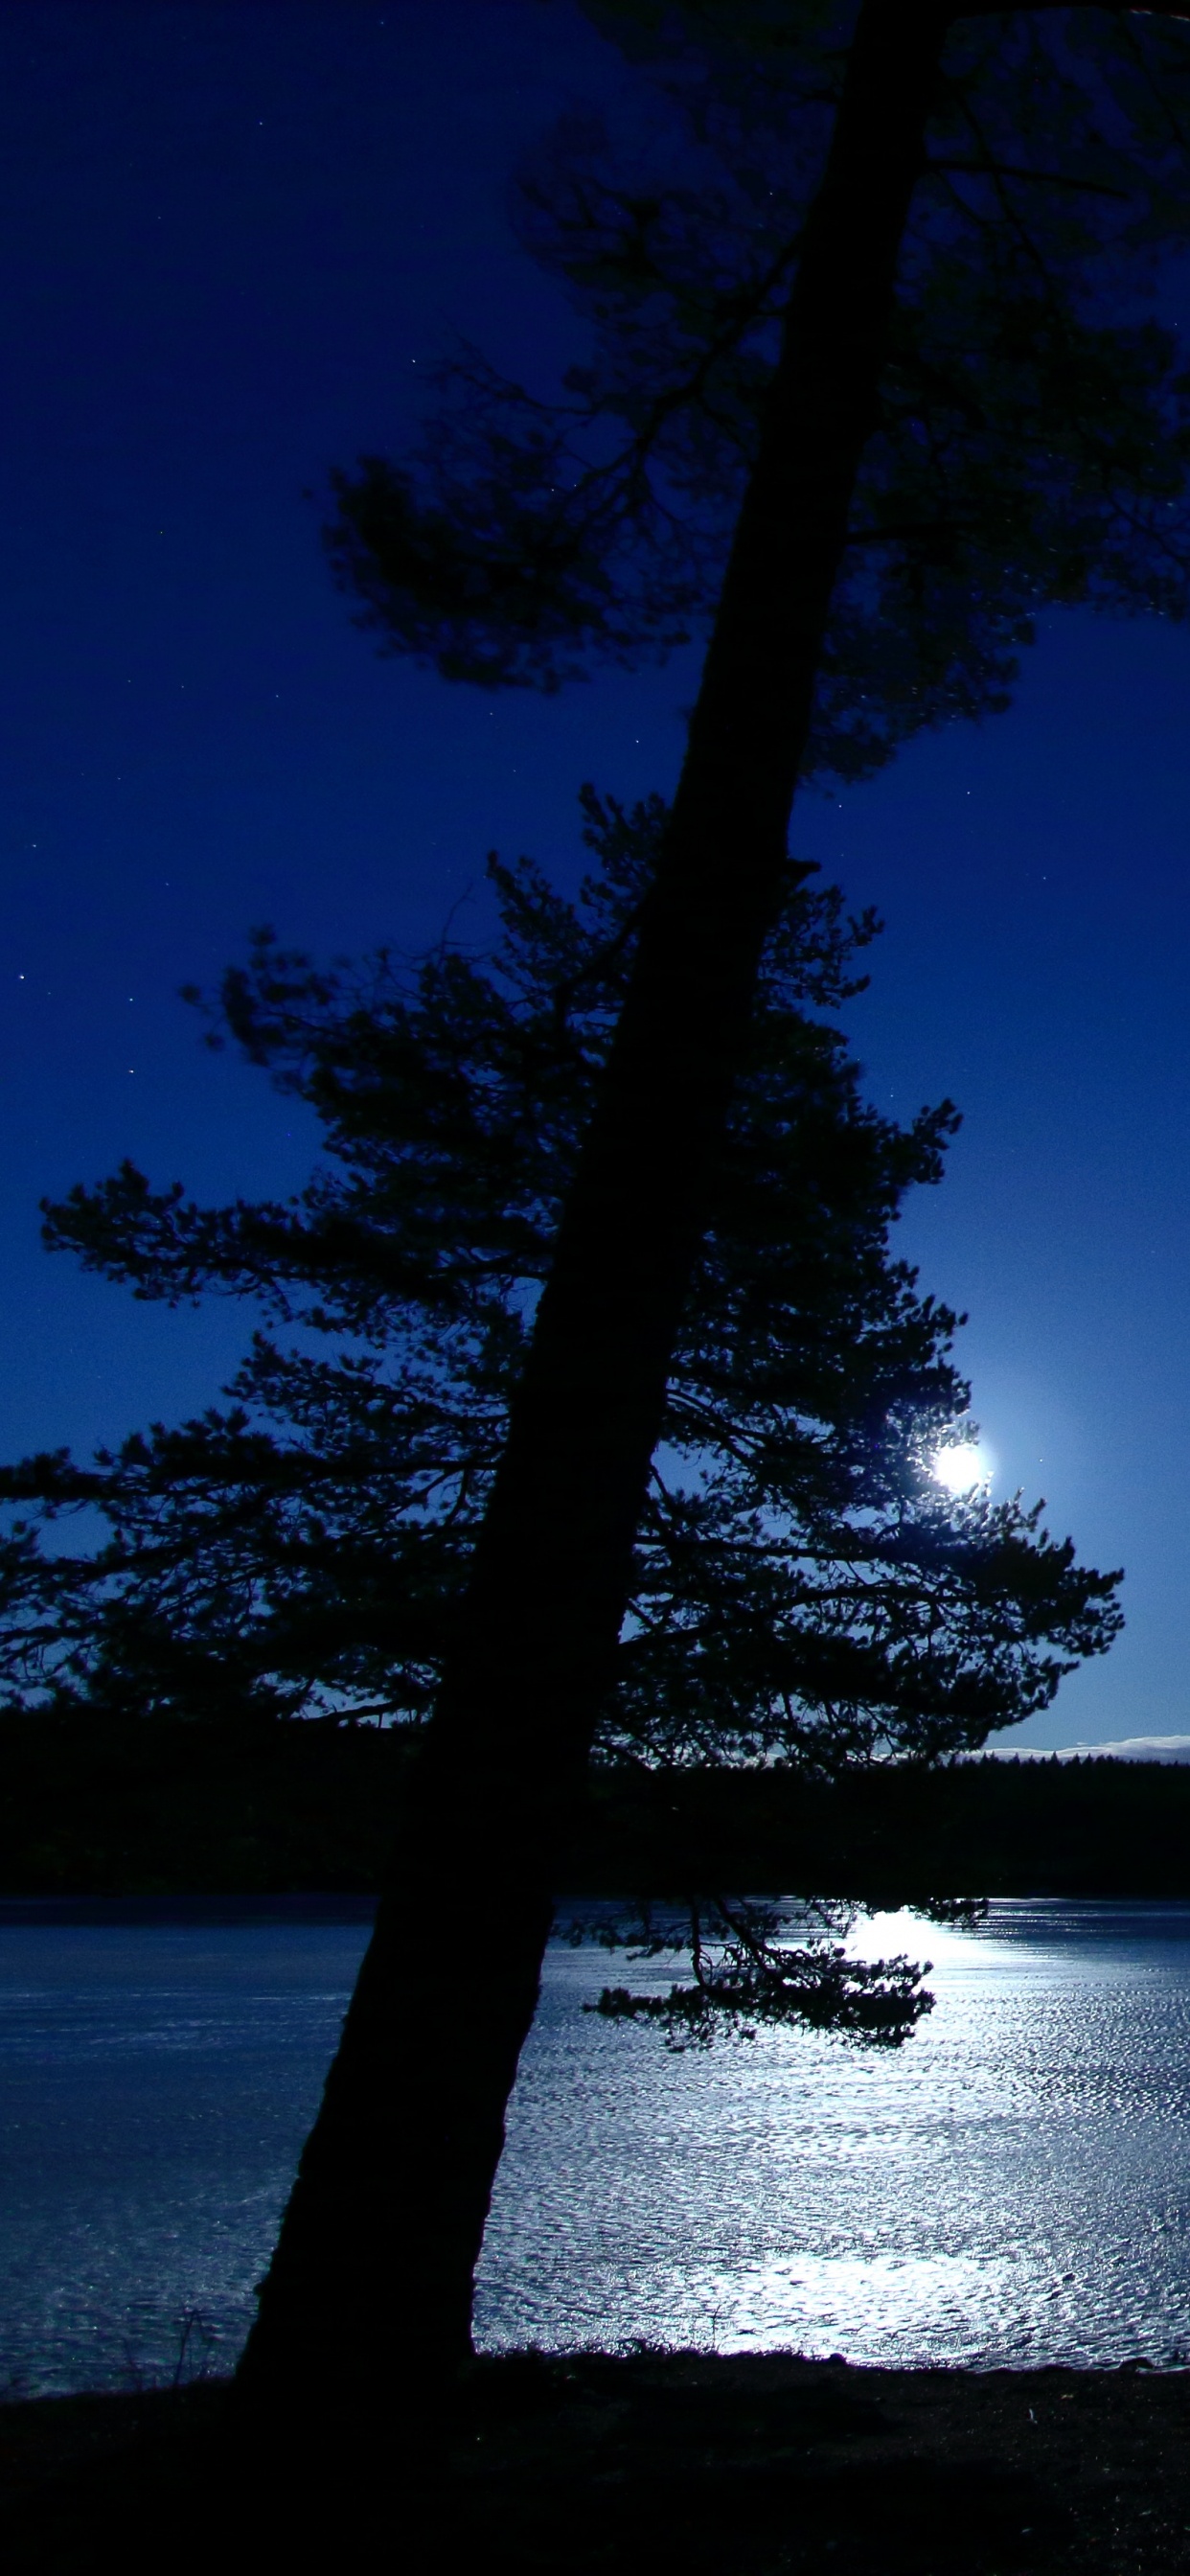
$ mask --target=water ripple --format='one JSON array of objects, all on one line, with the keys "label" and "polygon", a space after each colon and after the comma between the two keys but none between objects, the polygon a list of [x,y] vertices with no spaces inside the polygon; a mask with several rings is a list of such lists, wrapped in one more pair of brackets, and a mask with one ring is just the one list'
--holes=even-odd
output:
[{"label": "water ripple", "polygon": [[[928,1931],[938,2009],[902,2053],[862,2058],[822,2038],[771,2033],[711,2057],[665,2057],[650,2032],[603,2025],[581,2010],[601,1980],[601,1964],[582,1952],[557,1955],[518,2088],[481,2271],[479,2329],[486,2346],[653,2340],[735,2349],[776,2345],[870,2361],[1115,2362],[1134,2354],[1169,2362],[1190,2345],[1190,2182],[1185,2169],[1190,2090],[1190,1907],[1001,1905],[977,1934]],[[871,1928],[868,1949],[923,1948],[921,1925],[891,1917]]]},{"label": "water ripple", "polygon": [[[932,1954],[937,2010],[900,2054],[862,2057],[815,2035],[764,2034],[751,2045],[673,2057],[650,2030],[610,2025],[582,2011],[606,1975],[606,1956],[557,1946],[516,2092],[479,2280],[478,2333],[486,2346],[667,2341],[727,2350],[782,2345],[861,2360],[1001,2363],[1171,2361],[1190,2349],[1190,1906],[999,1905],[978,1933],[939,1932],[895,1917],[871,1927],[868,1948]],[[7,2217],[0,2257],[0,2390],[62,2390],[171,2376],[176,2363],[227,2366],[239,2346],[366,1937],[364,1924],[289,1921],[108,1927],[0,1923],[0,2189]]]}]

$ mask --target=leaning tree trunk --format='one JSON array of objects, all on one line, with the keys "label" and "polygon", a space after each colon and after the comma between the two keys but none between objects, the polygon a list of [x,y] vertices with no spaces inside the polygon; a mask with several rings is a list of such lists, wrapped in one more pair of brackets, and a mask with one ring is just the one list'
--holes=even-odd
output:
[{"label": "leaning tree trunk", "polygon": [[662,1417],[670,1356],[705,1217],[708,1177],[743,1051],[763,940],[780,902],[789,814],[809,728],[818,665],[861,454],[874,425],[902,236],[922,154],[948,11],[908,0],[862,0],[824,180],[809,217],[756,464],[744,499],[660,867],[644,912],[630,988],[569,1197],[453,1648],[404,1811],[386,1893],[281,2231],[240,2375],[245,2398],[285,2407],[337,2393],[372,2416],[408,2399],[410,2378],[444,2369],[468,2353],[473,2279],[520,2051],[533,2017],[563,1838],[583,1776],[626,1605],[633,1539]]}]

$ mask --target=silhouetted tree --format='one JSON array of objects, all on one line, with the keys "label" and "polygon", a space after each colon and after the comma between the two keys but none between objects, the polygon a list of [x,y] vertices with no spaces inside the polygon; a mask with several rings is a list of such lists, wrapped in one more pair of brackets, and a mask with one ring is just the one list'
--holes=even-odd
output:
[{"label": "silhouetted tree", "polygon": [[[567,1185],[620,1003],[667,816],[658,798],[628,814],[585,791],[586,836],[599,864],[571,905],[530,866],[488,862],[502,927],[491,956],[443,947],[409,970],[386,956],[327,976],[260,933],[248,966],[225,977],[212,1029],[315,1109],[329,1157],[295,1201],[207,1210],[131,1168],[47,1211],[46,1239],[149,1300],[239,1294],[304,1334],[257,1334],[225,1408],[130,1440],[86,1469],[59,1452],[0,1473],[0,1494],[57,1526],[48,1552],[18,1523],[3,1568],[0,1662],[21,1705],[246,1722],[330,1709],[421,1726],[433,1702]],[[1048,1703],[1063,1672],[1115,1634],[1114,1579],[1078,1567],[1017,1504],[945,1495],[931,1470],[939,1446],[960,1435],[969,1394],[948,1357],[954,1320],[888,1252],[888,1229],[910,1184],[936,1181],[955,1114],[947,1103],[903,1129],[864,1104],[843,1038],[822,1015],[859,988],[854,962],[874,931],[793,867],[764,955],[755,1011],[673,1359],[662,1435],[637,1533],[627,1620],[593,1748],[598,1761],[787,1763],[828,1775],[887,1754],[937,1760]],[[690,1979],[662,1994],[607,1989],[604,2011],[660,2020],[674,2045],[706,2041],[722,2024],[808,2023],[880,2045],[904,2039],[931,2000],[912,1961],[849,1959],[829,1905],[802,1916],[704,1891],[682,1929],[673,1912],[616,1927],[639,1958],[686,1945]],[[102,1550],[66,1553],[62,1521],[100,1511],[112,1532]]]},{"label": "silhouetted tree", "polygon": [[[965,9],[923,0],[863,0],[856,11],[809,0],[607,0],[598,21],[649,55],[704,157],[690,186],[684,142],[662,184],[608,181],[567,146],[556,183],[536,187],[544,249],[594,313],[596,359],[560,417],[472,368],[454,440],[440,421],[410,476],[371,466],[341,489],[339,563],[393,648],[436,654],[447,673],[553,681],[597,651],[663,646],[705,604],[714,621],[663,851],[639,924],[632,974],[566,1201],[384,1902],[290,2204],[244,2364],[245,2388],[295,2401],[332,2348],[362,2404],[386,2402],[407,2327],[446,2361],[467,2350],[471,2284],[519,2052],[533,2015],[560,1845],[611,1683],[680,1315],[710,1212],[715,1158],[744,1054],[761,953],[781,903],[789,809],[798,778],[852,736],[859,765],[920,722],[997,703],[1035,606],[1059,598],[1183,608],[1187,400],[1172,338],[1136,317],[1155,248],[1185,239],[1190,190],[1181,126],[1190,44],[1173,10]],[[433,1955],[408,1976],[407,1925],[436,1920]],[[784,154],[783,237],[774,249],[764,209]],[[471,1927],[501,1926],[478,1994]],[[444,1923],[443,1889],[467,1896]]]},{"label": "silhouetted tree", "polygon": [[[442,950],[404,976],[383,956],[363,976],[323,975],[261,934],[249,967],[225,978],[217,1027],[319,1114],[332,1157],[295,1204],[207,1211],[151,1189],[134,1168],[48,1212],[47,1239],[151,1299],[238,1293],[341,1341],[333,1357],[258,1334],[223,1411],[129,1440],[85,1470],[62,1451],[0,1473],[0,1496],[50,1521],[99,1510],[112,1532],[101,1551],[42,1553],[21,1521],[0,1564],[0,1661],[18,1705],[219,1721],[332,1711],[417,1725],[431,1708],[566,1186],[622,992],[666,817],[659,799],[626,816],[586,792],[587,838],[601,864],[573,907],[528,867],[489,863],[504,933],[491,961]],[[672,1365],[666,1414],[637,1536],[626,1626],[594,1747],[596,1760],[784,1762],[830,1774],[886,1754],[937,1760],[1047,1704],[1072,1658],[1104,1649],[1117,1627],[1112,1580],[1077,1567],[1016,1504],[944,1497],[930,1467],[968,1402],[946,1354],[953,1323],[886,1254],[887,1227],[910,1180],[936,1180],[952,1111],[923,1114],[908,1133],[863,1107],[840,1035],[811,1013],[853,992],[852,956],[872,933],[791,869],[787,902],[767,946],[752,1029]],[[687,1943],[692,1979],[665,1997],[608,1990],[604,2010],[661,2019],[683,2043],[725,2022],[806,2021],[880,2044],[896,2043],[930,2004],[912,1963],[848,1960],[821,1904],[793,1932],[778,1911],[718,1895],[695,1900],[686,1923],[622,1923],[642,1957]]]},{"label": "silhouetted tree", "polygon": [[[681,777],[638,930],[631,976],[566,1199],[379,1919],[266,2284],[243,2378],[263,2398],[301,2404],[334,2368],[348,2405],[389,2409],[411,2346],[422,2373],[467,2351],[472,2274],[553,1908],[556,1855],[614,1676],[636,1542],[683,1308],[712,1209],[716,1162],[746,1044],[761,955],[780,908],[791,797],[810,769],[862,770],[920,724],[1001,704],[1036,607],[1059,600],[1183,610],[1187,397],[1171,336],[1138,317],[1152,257],[1186,237],[1190,191],[1182,129],[1190,46],[1175,9],[955,8],[936,1],[606,0],[591,13],[649,63],[678,123],[669,168],[624,178],[571,140],[524,199],[542,249],[593,313],[595,356],[560,408],[520,394],[468,361],[459,405],[408,474],[376,463],[344,479],[333,545],[383,640],[467,678],[556,681],[598,652],[660,649],[706,612],[711,632]],[[494,1928],[479,1969],[474,1925]]]},{"label": "silhouetted tree", "polygon": [[[491,957],[443,948],[404,972],[387,956],[327,977],[260,934],[249,966],[225,977],[214,1029],[315,1109],[330,1155],[296,1201],[205,1210],[132,1169],[47,1211],[47,1239],[148,1300],[239,1294],[308,1329],[297,1342],[259,1333],[222,1410],[129,1440],[85,1469],[60,1452],[0,1473],[0,1495],[51,1522],[100,1511],[112,1534],[99,1552],[33,1549],[27,1521],[12,1534],[0,1659],[18,1703],[191,1718],[339,1712],[418,1726],[432,1705],[571,1171],[622,995],[667,815],[658,798],[628,814],[585,791],[586,838],[599,864],[571,905],[529,865],[489,864],[502,930]],[[602,1760],[792,1762],[826,1773],[889,1754],[928,1760],[969,1748],[1048,1702],[1071,1659],[1104,1647],[1117,1625],[1111,1581],[1078,1568],[1016,1504],[943,1495],[933,1455],[958,1433],[969,1395],[947,1356],[954,1321],[888,1253],[887,1232],[907,1185],[939,1178],[950,1104],[902,1129],[863,1104],[842,1036],[820,1015],[857,989],[853,961],[873,930],[791,868],[786,903],[766,946],[751,1033],[672,1363],[666,1412],[637,1536],[627,1619],[594,1748]]]}]

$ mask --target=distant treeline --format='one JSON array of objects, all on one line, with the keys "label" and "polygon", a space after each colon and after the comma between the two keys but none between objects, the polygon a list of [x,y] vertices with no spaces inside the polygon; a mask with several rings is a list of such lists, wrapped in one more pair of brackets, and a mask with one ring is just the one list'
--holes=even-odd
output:
[{"label": "distant treeline", "polygon": [[854,1775],[834,1787],[815,1786],[787,1773],[692,1773],[627,1784],[613,1777],[595,1784],[580,1861],[581,1885],[664,1889],[681,1885],[683,1868],[704,1885],[854,1896],[888,1905],[942,1895],[1190,1896],[1190,1768],[1092,1759],[1060,1763],[989,1758],[935,1771],[890,1765]]},{"label": "distant treeline", "polygon": [[[565,1872],[568,1893],[677,1893],[696,1888],[842,1894],[884,1903],[950,1894],[1190,1896],[1190,1768],[1089,1759],[1065,1764],[987,1760],[934,1773],[884,1767],[827,1789],[785,1773],[605,1773],[595,1777]],[[20,1718],[0,1720],[0,1894],[137,1894],[373,1891],[378,1887],[408,1751],[398,1735],[305,1722],[270,1726],[255,1736],[181,1725]]]}]

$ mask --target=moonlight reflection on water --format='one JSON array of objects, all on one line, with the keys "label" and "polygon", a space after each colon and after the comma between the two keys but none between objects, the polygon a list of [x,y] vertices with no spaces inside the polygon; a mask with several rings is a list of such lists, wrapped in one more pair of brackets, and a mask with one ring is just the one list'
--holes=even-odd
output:
[{"label": "moonlight reflection on water", "polygon": [[[517,2091],[480,2274],[477,2325],[481,2345],[622,2345],[637,2337],[730,2350],[780,2345],[867,2361],[1116,2362],[1133,2353],[1168,2361],[1190,2346],[1190,1906],[1002,1903],[973,1935],[887,1917],[868,1928],[863,1948],[932,1956],[937,2010],[899,2054],[859,2054],[812,2035],[762,2034],[753,2044],[671,2056],[653,2031],[609,2025],[582,2011],[606,1977],[606,1954],[557,1946]],[[240,2341],[366,1937],[367,1924],[289,1912],[252,1921],[0,1923],[0,2185],[7,2217],[0,2257],[0,2391],[63,2390],[172,2376],[188,2316],[187,2361],[228,2368]]]},{"label": "moonlight reflection on water", "polygon": [[863,1948],[932,1956],[937,2009],[900,2052],[860,2054],[813,2034],[763,2033],[749,2046],[667,2057],[651,2032],[605,2026],[578,2009],[601,1978],[589,1954],[558,1954],[517,2093],[481,2271],[479,2337],[487,2346],[645,2338],[731,2350],[781,2345],[863,2361],[1114,2362],[1136,2353],[1168,2361],[1190,2343],[1190,1907],[996,1904],[988,1925],[971,1935],[886,1916],[868,1928]]}]

